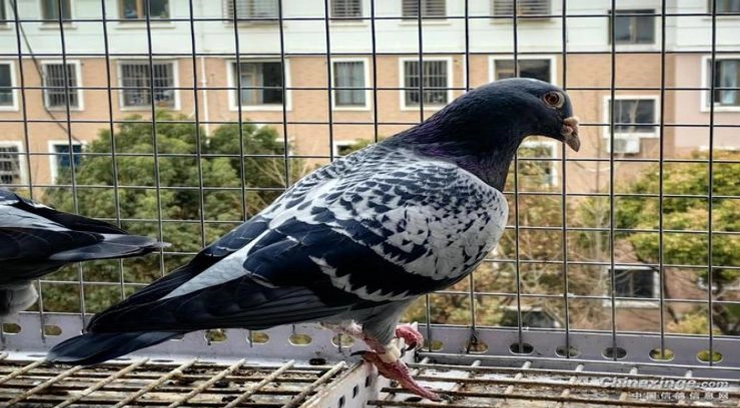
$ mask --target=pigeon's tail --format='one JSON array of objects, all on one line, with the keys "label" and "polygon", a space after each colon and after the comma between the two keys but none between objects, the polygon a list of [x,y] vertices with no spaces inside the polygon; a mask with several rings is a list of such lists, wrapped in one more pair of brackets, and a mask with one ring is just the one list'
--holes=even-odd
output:
[{"label": "pigeon's tail", "polygon": [[99,259],[107,259],[139,256],[169,246],[169,244],[160,242],[148,237],[135,235],[119,234],[103,234],[104,240],[96,244],[90,245],[56,253],[48,258],[52,261],[76,262]]},{"label": "pigeon's tail", "polygon": [[47,355],[47,361],[55,363],[90,365],[110,360],[140,349],[158,344],[182,334],[181,332],[125,332],[123,333],[86,333],[67,340],[53,347]]},{"label": "pigeon's tail", "polygon": [[38,297],[36,290],[33,284],[29,282],[25,283],[15,284],[11,286],[0,286],[0,318],[10,315],[27,308],[34,304]]}]

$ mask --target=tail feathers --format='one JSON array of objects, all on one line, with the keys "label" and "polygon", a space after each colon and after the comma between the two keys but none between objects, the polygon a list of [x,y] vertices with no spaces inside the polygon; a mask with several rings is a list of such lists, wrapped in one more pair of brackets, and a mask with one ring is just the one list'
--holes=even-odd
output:
[{"label": "tail feathers", "polygon": [[127,257],[142,255],[169,246],[168,243],[159,242],[151,238],[142,236],[119,234],[103,234],[104,240],[96,244],[86,246],[56,253],[49,257],[49,260],[69,262],[74,262],[101,259],[107,259]]},{"label": "tail feathers", "polygon": [[13,287],[0,287],[0,318],[7,316],[26,309],[35,303],[38,297],[37,291],[32,283],[28,282],[29,283],[13,285]]},{"label": "tail feathers", "polygon": [[54,363],[89,365],[95,364],[110,360],[143,348],[158,344],[182,334],[178,332],[126,332],[122,333],[86,333],[67,340],[53,347],[47,355],[47,361]]}]

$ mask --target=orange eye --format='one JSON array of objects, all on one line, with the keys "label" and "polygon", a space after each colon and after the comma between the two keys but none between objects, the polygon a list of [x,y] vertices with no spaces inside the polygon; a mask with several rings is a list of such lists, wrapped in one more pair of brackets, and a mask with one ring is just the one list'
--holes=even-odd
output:
[{"label": "orange eye", "polygon": [[559,92],[547,92],[543,97],[544,102],[550,106],[555,108],[559,108],[563,106],[565,99],[564,95]]}]

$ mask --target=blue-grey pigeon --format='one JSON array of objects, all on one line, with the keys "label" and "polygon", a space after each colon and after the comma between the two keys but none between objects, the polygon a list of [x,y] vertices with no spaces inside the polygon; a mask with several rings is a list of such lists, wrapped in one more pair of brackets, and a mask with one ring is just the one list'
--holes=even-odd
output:
[{"label": "blue-grey pigeon", "polygon": [[57,211],[45,205],[22,197],[6,189],[0,188],[0,318],[30,307],[36,300],[38,295],[31,281],[59,269],[67,263],[92,260],[130,257],[142,255],[161,248],[166,245],[152,238],[129,234],[125,231],[111,224],[73,214]]},{"label": "blue-grey pigeon", "polygon": [[418,345],[422,336],[408,326],[397,326],[403,311],[418,296],[451,286],[471,273],[493,249],[505,229],[508,211],[503,189],[509,166],[522,140],[529,135],[541,135],[558,140],[579,151],[578,124],[568,96],[558,87],[538,80],[517,78],[493,82],[464,94],[420,124],[323,167],[300,180],[263,211],[201,251],[190,262],[93,318],[84,334],[54,346],[47,358],[53,362],[93,364],[150,346],[191,331],[216,328],[263,329],[278,325],[314,321],[363,339],[371,349],[363,357],[377,366],[381,373],[422,397],[437,400],[439,395],[416,384],[400,356],[397,337]]}]

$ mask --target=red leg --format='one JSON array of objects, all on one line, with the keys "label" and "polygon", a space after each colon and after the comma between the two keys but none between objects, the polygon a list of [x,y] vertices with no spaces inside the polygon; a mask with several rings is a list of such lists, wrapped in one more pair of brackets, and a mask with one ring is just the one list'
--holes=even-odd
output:
[{"label": "red leg", "polygon": [[368,351],[362,354],[364,360],[371,363],[377,367],[379,374],[391,380],[397,381],[401,387],[421,397],[434,401],[440,401],[442,398],[436,393],[418,384],[412,377],[409,369],[402,359],[397,358],[392,362],[386,362],[381,354],[372,351]]},{"label": "red leg", "polygon": [[406,345],[408,350],[417,349],[423,346],[424,342],[423,336],[413,325],[409,324],[402,324],[397,327],[395,333],[396,337],[404,339]]}]

